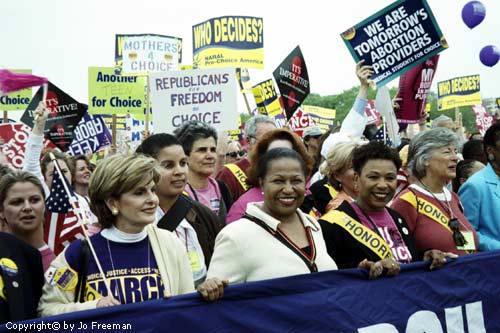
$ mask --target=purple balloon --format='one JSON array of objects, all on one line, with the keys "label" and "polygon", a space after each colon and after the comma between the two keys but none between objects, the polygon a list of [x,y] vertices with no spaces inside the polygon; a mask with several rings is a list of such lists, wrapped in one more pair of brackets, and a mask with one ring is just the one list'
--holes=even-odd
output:
[{"label": "purple balloon", "polygon": [[496,65],[500,59],[500,52],[498,48],[496,46],[492,45],[488,45],[488,46],[483,47],[481,51],[480,52],[480,59],[483,64],[487,66],[492,67]]},{"label": "purple balloon", "polygon": [[471,29],[472,29],[481,23],[485,19],[486,10],[483,4],[479,1],[471,1],[466,4],[463,8],[462,13],[462,18],[465,24]]}]

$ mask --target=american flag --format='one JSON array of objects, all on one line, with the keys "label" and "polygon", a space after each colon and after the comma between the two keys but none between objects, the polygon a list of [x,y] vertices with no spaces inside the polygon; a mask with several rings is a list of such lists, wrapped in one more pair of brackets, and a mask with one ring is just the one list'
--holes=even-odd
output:
[{"label": "american flag", "polygon": [[383,124],[374,135],[371,140],[372,141],[381,141],[385,143],[385,145],[389,146],[390,147],[392,146],[392,142],[389,137],[387,129],[385,132],[385,140],[384,137],[384,126]]},{"label": "american flag", "polygon": [[67,184],[69,183],[63,175],[59,175],[58,168],[54,168],[54,172],[51,189],[49,196],[46,200],[46,206],[47,210],[46,215],[44,231],[44,236],[47,243],[57,256],[65,247],[74,240],[78,238],[84,238],[83,232],[78,222],[77,214],[81,214],[76,196],[69,184],[68,186],[70,193],[75,199],[76,213],[71,206],[70,200],[64,188],[63,181]]}]

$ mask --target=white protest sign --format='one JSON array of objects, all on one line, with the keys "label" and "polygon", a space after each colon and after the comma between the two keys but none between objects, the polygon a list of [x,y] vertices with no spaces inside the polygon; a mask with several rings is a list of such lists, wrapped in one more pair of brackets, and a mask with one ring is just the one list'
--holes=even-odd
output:
[{"label": "white protest sign", "polygon": [[179,45],[179,39],[174,37],[152,36],[144,35],[146,36],[130,36],[124,37],[122,48],[123,56],[123,73],[144,73],[177,70],[179,62],[179,52],[181,52]]},{"label": "white protest sign", "polygon": [[212,68],[214,69],[191,70],[156,73],[150,74],[150,93],[153,109],[153,120],[156,133],[170,133],[187,121],[196,120],[210,124],[219,131],[230,130],[238,127],[237,96],[237,83],[234,68]]}]

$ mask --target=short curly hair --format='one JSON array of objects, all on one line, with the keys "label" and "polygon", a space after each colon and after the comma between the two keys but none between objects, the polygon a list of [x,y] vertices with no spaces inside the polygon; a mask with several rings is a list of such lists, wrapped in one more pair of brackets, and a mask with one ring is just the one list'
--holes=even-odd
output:
[{"label": "short curly hair", "polygon": [[360,174],[363,168],[369,160],[376,160],[374,159],[387,160],[392,161],[396,167],[397,171],[402,166],[402,162],[396,149],[391,148],[387,146],[382,142],[378,141],[373,141],[363,145],[362,145],[354,149],[353,154],[353,168],[356,173]]},{"label": "short curly hair", "polygon": [[105,201],[110,198],[114,198],[118,199],[121,195],[132,190],[140,184],[148,183],[153,180],[155,184],[158,184],[161,174],[156,160],[141,154],[136,154],[126,155],[118,154],[106,158],[99,162],[94,172],[91,177],[89,187],[90,209],[97,217],[99,222],[103,228],[110,228],[116,221],[116,217],[113,216]]},{"label": "short curly hair", "polygon": [[201,139],[206,139],[212,137],[214,138],[216,145],[217,143],[217,132],[214,127],[206,123],[200,121],[192,120],[193,121],[188,121],[182,124],[181,127],[177,128],[173,133],[177,138],[182,146],[186,155],[189,156],[191,152],[194,142]]}]

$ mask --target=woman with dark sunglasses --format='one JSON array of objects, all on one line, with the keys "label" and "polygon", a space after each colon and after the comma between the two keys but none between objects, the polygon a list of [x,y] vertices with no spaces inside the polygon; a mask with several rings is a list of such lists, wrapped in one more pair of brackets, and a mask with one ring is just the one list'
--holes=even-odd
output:
[{"label": "woman with dark sunglasses", "polygon": [[449,190],[447,186],[456,176],[458,138],[455,133],[446,128],[436,128],[423,132],[414,137],[410,143],[408,155],[408,166],[417,180],[399,195],[390,206],[403,216],[407,222],[411,233],[415,241],[417,250],[421,251],[432,248],[461,255],[476,252],[478,243],[478,238],[475,230],[466,217],[459,198],[456,194]]},{"label": "woman with dark sunglasses", "polygon": [[242,149],[241,145],[236,141],[230,141],[227,146],[227,147],[224,160],[224,164],[234,163],[240,160],[246,155],[246,151]]}]

